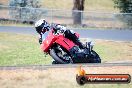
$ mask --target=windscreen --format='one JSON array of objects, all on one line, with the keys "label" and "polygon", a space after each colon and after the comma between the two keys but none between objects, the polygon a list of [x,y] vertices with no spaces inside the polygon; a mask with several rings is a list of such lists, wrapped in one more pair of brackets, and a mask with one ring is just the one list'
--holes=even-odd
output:
[{"label": "windscreen", "polygon": [[42,41],[44,41],[47,37],[49,33],[49,31],[48,31],[43,34],[42,35]]}]

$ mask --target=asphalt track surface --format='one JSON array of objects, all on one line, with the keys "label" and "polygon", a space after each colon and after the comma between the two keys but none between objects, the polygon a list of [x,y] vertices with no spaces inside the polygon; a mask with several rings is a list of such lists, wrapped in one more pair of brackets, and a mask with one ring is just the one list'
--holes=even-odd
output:
[{"label": "asphalt track surface", "polygon": [[[86,29],[82,30],[78,29],[73,29],[74,31],[79,33],[80,34],[80,38],[84,38],[99,39],[111,40],[118,41],[132,41],[132,30],[95,30],[97,29],[91,30],[84,30]],[[35,31],[34,27],[22,27],[8,26],[0,26],[0,32],[14,33],[29,34],[33,35],[37,35],[36,31]]]}]

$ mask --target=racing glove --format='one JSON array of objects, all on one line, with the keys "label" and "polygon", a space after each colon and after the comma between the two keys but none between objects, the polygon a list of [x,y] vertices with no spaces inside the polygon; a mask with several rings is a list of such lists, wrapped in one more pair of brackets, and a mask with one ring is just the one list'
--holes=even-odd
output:
[{"label": "racing glove", "polygon": [[39,38],[39,44],[42,44],[42,38]]}]

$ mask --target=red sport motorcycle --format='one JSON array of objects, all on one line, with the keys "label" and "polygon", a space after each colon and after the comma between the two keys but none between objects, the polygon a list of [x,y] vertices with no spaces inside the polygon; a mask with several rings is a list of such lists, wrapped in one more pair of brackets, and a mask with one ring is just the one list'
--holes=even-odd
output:
[{"label": "red sport motorcycle", "polygon": [[[76,63],[101,63],[101,60],[98,54],[93,50],[93,46],[92,42],[86,42],[86,47],[84,49],[80,49],[78,45],[77,45],[72,41],[64,37],[63,33],[59,31],[56,34],[53,29],[47,32],[42,35],[42,42],[41,47],[42,51],[50,55],[54,60],[52,63],[53,64],[61,64]],[[79,34],[77,33],[76,32],[76,36],[79,37]]]}]

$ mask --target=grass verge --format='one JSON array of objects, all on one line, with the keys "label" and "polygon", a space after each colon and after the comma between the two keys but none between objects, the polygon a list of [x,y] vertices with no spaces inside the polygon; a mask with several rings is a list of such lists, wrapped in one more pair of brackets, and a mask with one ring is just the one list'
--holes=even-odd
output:
[{"label": "grass verge", "polygon": [[[45,54],[41,51],[40,46],[37,39],[39,39],[36,36],[23,34],[18,34],[4,33],[0,33],[0,66],[11,66],[28,65],[42,65],[51,64],[52,58],[48,55],[45,58]],[[95,51],[99,54],[101,58],[103,63],[105,62],[109,62],[120,61],[132,60],[132,42],[116,42],[112,41],[98,40],[94,40],[94,41],[96,44],[94,48]]]},{"label": "grass verge", "polygon": [[45,55],[41,52],[37,39],[37,37],[32,35],[28,35],[16,34],[0,33],[0,64],[1,66],[6,65],[6,66],[13,65],[31,65],[35,64],[33,65],[42,64],[50,64],[51,59],[47,56],[46,58]]}]

